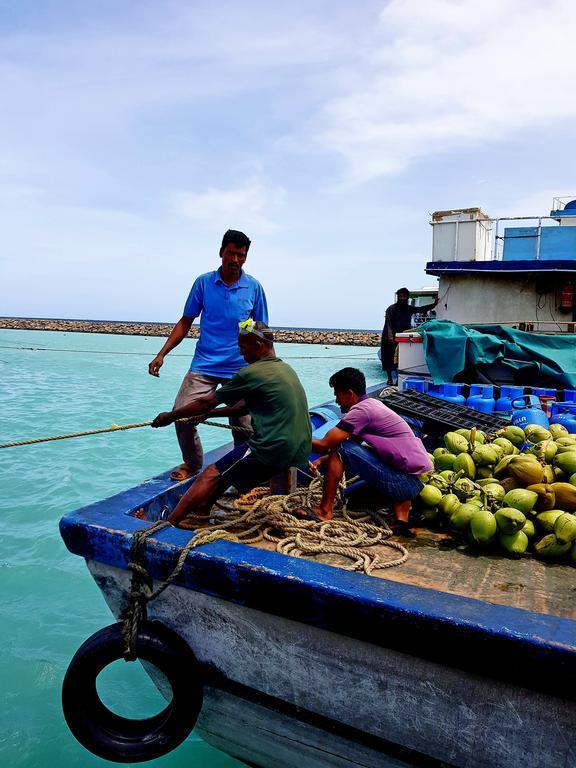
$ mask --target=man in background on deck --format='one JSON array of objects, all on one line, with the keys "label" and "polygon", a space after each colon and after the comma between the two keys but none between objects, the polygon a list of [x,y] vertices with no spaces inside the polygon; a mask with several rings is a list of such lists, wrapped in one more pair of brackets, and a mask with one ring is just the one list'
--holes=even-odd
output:
[{"label": "man in background on deck", "polygon": [[366,384],[364,374],[356,368],[345,368],[332,375],[328,383],[334,390],[336,401],[344,415],[335,427],[329,430],[322,439],[312,441],[313,452],[323,455],[317,462],[326,464],[322,500],[319,506],[309,511],[318,520],[330,520],[333,515],[333,507],[339,483],[345,471],[351,476],[359,475],[369,486],[382,493],[391,503],[396,522],[395,527],[396,532],[410,535],[409,516],[412,501],[424,486],[417,476],[432,469],[431,461],[423,444],[413,433],[407,422],[380,401],[366,396]]},{"label": "man in background on deck", "polygon": [[385,314],[385,322],[381,338],[381,359],[382,369],[387,375],[387,384],[393,384],[393,373],[397,371],[398,367],[395,357],[397,345],[394,338],[396,334],[410,329],[412,316],[417,313],[424,313],[436,307],[438,303],[438,298],[431,304],[419,307],[409,306],[409,289],[401,288],[396,291],[396,303],[388,307]]},{"label": "man in background on deck", "polygon": [[[237,344],[238,324],[250,318],[268,324],[268,311],[264,290],[257,280],[242,270],[251,242],[243,232],[229,229],[224,235],[219,253],[222,263],[219,269],[201,275],[195,280],[185,305],[183,314],[160,351],[149,365],[149,373],[157,378],[165,356],[186,337],[195,318],[200,316],[200,335],[189,371],[183,379],[173,407],[178,410],[206,396],[213,395],[217,387],[230,379],[245,365]],[[176,424],[176,432],[184,462],[171,473],[172,480],[183,481],[197,473],[203,462],[203,450],[197,430],[193,423]],[[250,416],[235,416],[230,417],[230,425],[244,428],[244,434],[234,431],[234,443],[246,440],[250,433]]]},{"label": "man in background on deck", "polygon": [[[197,477],[167,519],[175,526],[189,515],[206,520],[215,501],[231,485],[241,493],[245,493],[292,467],[307,468],[311,449],[311,427],[306,396],[302,386],[294,370],[275,355],[272,332],[265,324],[249,320],[239,324],[238,345],[247,365],[213,392],[203,394],[191,403],[171,411],[158,414],[152,424],[153,428],[165,426],[180,418],[237,415],[250,414],[254,431],[249,439],[209,466]],[[224,403],[227,407],[216,408]]]}]

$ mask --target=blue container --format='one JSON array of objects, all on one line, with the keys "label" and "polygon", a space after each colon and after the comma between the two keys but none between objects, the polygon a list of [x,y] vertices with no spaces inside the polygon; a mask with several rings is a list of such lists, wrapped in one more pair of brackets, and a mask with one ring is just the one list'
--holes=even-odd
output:
[{"label": "blue container", "polygon": [[549,388],[532,388],[531,393],[539,397],[545,397],[552,398],[556,399],[556,390]]},{"label": "blue container", "polygon": [[574,390],[564,390],[564,402],[576,402],[576,391]]},{"label": "blue container", "polygon": [[427,394],[428,394],[434,397],[441,398],[440,384],[436,384],[430,380],[427,389]]},{"label": "blue container", "polygon": [[405,379],[402,386],[402,390],[405,391],[411,390],[420,392],[424,393],[426,390],[426,381],[422,378],[410,377]]},{"label": "blue container", "polygon": [[445,401],[460,405],[464,405],[467,401],[461,393],[462,385],[453,383],[445,383],[440,386],[440,395]]},{"label": "blue container", "polygon": [[470,386],[470,394],[466,401],[466,405],[471,408],[480,412],[487,413],[493,413],[495,408],[495,401],[493,395],[493,385],[479,385],[475,384]]},{"label": "blue container", "polygon": [[564,425],[567,429],[569,433],[569,434],[573,435],[576,434],[576,413],[575,415],[571,415],[564,423]]},{"label": "blue container", "polygon": [[474,408],[474,402],[482,397],[483,385],[477,384],[472,384],[469,388],[469,394],[466,400],[466,405],[471,408]]},{"label": "blue container", "polygon": [[523,395],[512,400],[512,405],[513,411],[511,419],[511,423],[516,426],[523,428],[528,425],[535,424],[543,426],[547,428],[549,425],[549,420],[546,414],[542,409],[539,398],[535,395]]},{"label": "blue container", "polygon": [[549,388],[532,388],[532,394],[538,396],[541,400],[541,405],[549,417],[550,415],[550,409],[552,402],[556,400],[556,390]]},{"label": "blue container", "polygon": [[524,388],[520,386],[502,386],[500,390],[500,396],[496,401],[494,410],[503,416],[509,416],[512,412],[512,400],[523,395],[524,391]]},{"label": "blue container", "polygon": [[570,433],[576,433],[576,402],[566,402],[562,403],[554,402],[551,406],[550,424],[556,423],[561,424],[567,428]]}]

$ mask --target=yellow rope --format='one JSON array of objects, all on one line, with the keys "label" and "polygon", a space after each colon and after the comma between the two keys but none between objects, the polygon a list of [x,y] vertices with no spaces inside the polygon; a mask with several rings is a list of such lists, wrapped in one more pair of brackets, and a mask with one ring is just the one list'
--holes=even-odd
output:
[{"label": "yellow rope", "polygon": [[[332,554],[347,558],[352,563],[345,570],[363,571],[368,576],[375,570],[398,566],[407,560],[408,552],[400,543],[388,540],[392,535],[381,510],[350,513],[342,501],[341,490],[352,481],[341,483],[336,501],[344,518],[321,522],[299,520],[290,512],[303,504],[314,505],[321,501],[323,477],[319,476],[313,479],[308,488],[298,487],[294,493],[285,495],[269,495],[269,488],[257,488],[235,500],[232,507],[223,505],[222,500],[215,505],[224,512],[224,518],[214,525],[195,528],[192,516],[181,521],[181,527],[194,530],[195,534],[181,550],[174,568],[168,578],[153,589],[152,580],[144,564],[144,545],[148,537],[170,526],[166,520],[157,520],[145,529],[134,533],[128,567],[132,572],[128,601],[122,613],[124,645],[124,658],[128,661],[135,660],[138,628],[147,616],[147,604],[160,595],[179,575],[191,549],[219,540],[225,540],[247,544],[265,539],[275,543],[278,553],[301,558]],[[368,550],[376,545],[389,547],[399,552],[400,557],[392,561],[385,561],[377,554]]]},{"label": "yellow rope", "polygon": [[[80,437],[91,435],[121,431],[149,426],[152,424],[152,421],[120,425],[114,423],[109,427],[90,430],[79,432],[69,433],[53,436],[10,442],[0,444],[0,449],[47,442]],[[201,421],[200,424],[232,430],[242,430],[243,428],[211,421]],[[178,423],[190,421],[196,421],[195,417],[191,418],[177,419]]]},{"label": "yellow rope", "polygon": [[[188,544],[189,549],[220,539],[249,544],[265,540],[275,543],[277,552],[297,557],[312,557],[322,554],[340,555],[351,561],[350,566],[339,566],[349,570],[362,571],[369,576],[375,570],[398,566],[406,561],[409,552],[400,543],[389,540],[392,535],[381,510],[350,512],[343,503],[340,494],[338,501],[342,517],[320,522],[299,519],[291,513],[303,505],[312,507],[318,505],[322,496],[322,477],[317,477],[307,488],[299,487],[294,493],[285,495],[271,495],[268,488],[256,489],[236,500],[233,507],[226,507],[219,501],[217,506],[225,513],[215,524],[198,528],[194,518],[186,518],[180,522],[180,527],[195,530],[196,536]],[[391,561],[383,560],[381,556],[369,550],[376,545],[392,548],[400,553],[400,558]]]}]

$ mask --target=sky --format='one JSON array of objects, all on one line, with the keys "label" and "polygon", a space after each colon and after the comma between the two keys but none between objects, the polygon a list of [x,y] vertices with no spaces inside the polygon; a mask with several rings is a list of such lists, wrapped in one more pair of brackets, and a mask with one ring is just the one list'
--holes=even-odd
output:
[{"label": "sky", "polygon": [[201,0],[0,0],[0,315],[177,322],[195,276],[219,267],[218,249],[227,228],[244,230],[253,240],[245,269],[265,286],[273,326],[380,328],[396,288],[435,285],[423,270],[432,255],[431,212],[478,205],[491,216],[548,215],[554,195],[576,195],[576,98],[576,2],[569,0],[281,0],[205,1]]}]

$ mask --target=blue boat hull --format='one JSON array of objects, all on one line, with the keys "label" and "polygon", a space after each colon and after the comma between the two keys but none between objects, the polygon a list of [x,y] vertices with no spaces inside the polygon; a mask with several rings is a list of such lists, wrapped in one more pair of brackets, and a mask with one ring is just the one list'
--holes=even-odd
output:
[{"label": "blue boat hull", "polygon": [[[509,607],[385,579],[378,579],[232,542],[218,541],[191,551],[177,582],[149,606],[149,613],[183,636],[197,655],[205,673],[205,703],[197,726],[200,734],[227,752],[261,768],[361,765],[396,766],[448,764],[465,768],[553,768],[574,763],[576,736],[572,725],[576,720],[576,620]],[[61,522],[62,537],[70,551],[84,558],[116,617],[126,603],[129,584],[128,562],[133,532],[147,526],[132,513],[144,505],[150,519],[160,517],[163,509],[173,507],[186,484],[174,484],[166,473],[130,490],[67,515]],[[167,528],[147,543],[147,568],[156,582],[166,579],[191,532]],[[239,726],[232,727],[230,717],[235,711]],[[225,448],[206,457],[210,462]]]}]

